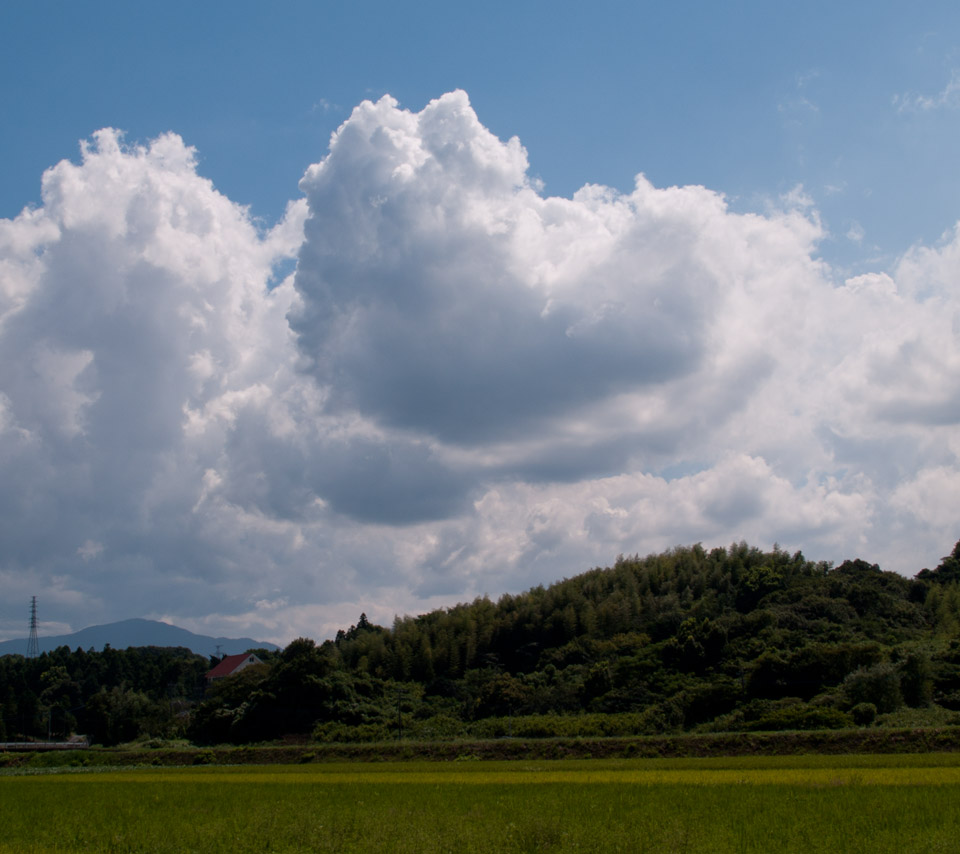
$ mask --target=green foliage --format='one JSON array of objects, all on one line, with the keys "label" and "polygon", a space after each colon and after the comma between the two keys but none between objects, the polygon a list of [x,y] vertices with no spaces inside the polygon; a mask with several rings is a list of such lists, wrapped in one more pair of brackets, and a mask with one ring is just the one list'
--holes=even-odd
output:
[{"label": "green foliage", "polygon": [[92,742],[108,746],[130,741],[144,735],[151,736],[165,735],[170,731],[172,722],[169,705],[152,701],[145,693],[115,686],[109,689],[104,688],[87,700],[86,709],[87,735]]},{"label": "green foliage", "polygon": [[105,744],[146,735],[172,736],[188,720],[187,733],[197,744],[248,743],[296,735],[329,742],[416,738],[455,738],[485,734],[670,733],[694,729],[772,730],[851,726],[875,706],[878,723],[905,708],[960,711],[960,542],[935,571],[923,570],[913,581],[862,560],[846,560],[836,568],[775,547],[767,552],[740,542],[726,548],[678,547],[656,555],[619,557],[613,565],[493,601],[486,597],[416,617],[397,617],[389,628],[372,624],[365,615],[329,642],[297,638],[280,653],[261,655],[265,663],[217,683],[192,707],[208,663],[184,651],[139,650],[91,652],[60,650],[31,662],[16,656],[0,658],[0,724],[9,736],[83,730]]},{"label": "green foliage", "polygon": [[866,703],[873,704],[880,713],[893,712],[903,704],[903,700],[900,684],[900,673],[895,666],[887,662],[882,662],[868,667],[860,667],[844,679],[841,688],[850,706]]},{"label": "green foliage", "polygon": [[934,570],[924,569],[919,572],[917,578],[937,584],[947,584],[960,582],[960,541],[958,541],[950,554],[942,558],[941,564]]},{"label": "green foliage", "polygon": [[877,716],[876,722],[878,726],[896,729],[941,729],[945,727],[960,727],[960,713],[935,705],[926,707],[912,708],[904,706],[894,712]]},{"label": "green foliage", "polygon": [[931,705],[933,693],[933,671],[929,658],[921,652],[915,650],[908,653],[903,659],[899,666],[900,674],[900,688],[905,704],[912,707],[925,707]]},{"label": "green foliage", "polygon": [[469,736],[482,739],[510,737],[521,738],[593,738],[618,737],[655,734],[669,730],[663,721],[663,710],[656,707],[650,707],[644,712],[600,714],[560,715],[553,714],[500,718],[488,718],[476,722],[469,728]]},{"label": "green foliage", "polygon": [[813,730],[847,728],[855,724],[853,716],[829,705],[807,703],[796,697],[786,697],[776,700],[752,700],[726,715],[720,717],[703,727],[707,731],[758,732],[772,732],[794,730]]},{"label": "green foliage", "polygon": [[741,542],[708,552],[698,545],[644,557],[619,557],[614,565],[494,601],[486,597],[417,617],[396,617],[391,629],[371,624],[366,616],[320,648],[301,638],[283,652],[260,687],[229,699],[209,697],[195,715],[191,731],[197,740],[255,740],[289,732],[312,733],[321,741],[396,738],[398,710],[405,737],[542,736],[603,732],[666,733],[717,724],[740,730],[832,728],[854,725],[851,708],[872,703],[882,716],[902,707],[942,702],[960,709],[960,651],[942,655],[944,634],[960,624],[960,581],[909,580],[861,560],[846,561],[836,568],[775,547],[767,553]]},{"label": "green foliage", "polygon": [[756,731],[813,730],[845,728],[851,726],[854,722],[852,716],[837,709],[826,706],[815,706],[804,704],[784,706],[768,713],[751,722],[746,729]]},{"label": "green foliage", "polygon": [[332,721],[324,721],[315,727],[312,735],[314,740],[323,743],[349,742],[354,743],[367,743],[388,741],[392,734],[388,726],[382,722],[353,725]]},{"label": "green foliage", "polygon": [[207,660],[183,648],[142,647],[123,650],[106,649],[101,652],[70,649],[64,646],[33,659],[12,655],[0,657],[0,725],[10,740],[53,737],[60,740],[75,732],[86,734],[97,743],[116,743],[141,734],[171,734],[178,726],[177,715],[190,707],[199,698],[204,674],[209,667]]}]

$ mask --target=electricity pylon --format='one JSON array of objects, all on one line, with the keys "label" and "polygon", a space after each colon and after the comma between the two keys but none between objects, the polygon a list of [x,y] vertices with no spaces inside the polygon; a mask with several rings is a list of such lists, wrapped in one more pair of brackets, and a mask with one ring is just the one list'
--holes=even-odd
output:
[{"label": "electricity pylon", "polygon": [[27,658],[35,658],[39,656],[39,644],[37,632],[37,612],[36,595],[31,598],[30,625],[30,630],[27,648]]}]

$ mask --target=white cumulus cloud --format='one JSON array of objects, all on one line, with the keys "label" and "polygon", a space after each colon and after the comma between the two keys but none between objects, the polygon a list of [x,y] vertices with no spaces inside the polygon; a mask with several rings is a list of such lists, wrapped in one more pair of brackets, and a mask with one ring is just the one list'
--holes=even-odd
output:
[{"label": "white cumulus cloud", "polygon": [[890,268],[842,281],[816,255],[823,233],[816,209],[799,188],[766,213],[733,213],[722,195],[700,186],[656,188],[641,173],[630,193],[588,184],[570,198],[544,197],[519,139],[500,140],[484,127],[463,92],[452,92],[414,113],[388,97],[358,105],[306,173],[284,220],[266,232],[199,174],[194,151],[173,133],[139,146],[106,129],[83,146],[79,163],[61,162],[44,174],[42,206],[0,223],[0,574],[7,591],[0,629],[10,636],[20,601],[49,590],[50,618],[75,625],[151,613],[188,626],[285,641],[299,634],[327,636],[365,610],[375,619],[554,580],[616,557],[690,542],[780,544],[820,558],[862,557],[908,573],[936,562],[959,536],[950,512],[960,488],[960,292],[956,289],[960,234],[949,231],[937,247],[917,246]]}]

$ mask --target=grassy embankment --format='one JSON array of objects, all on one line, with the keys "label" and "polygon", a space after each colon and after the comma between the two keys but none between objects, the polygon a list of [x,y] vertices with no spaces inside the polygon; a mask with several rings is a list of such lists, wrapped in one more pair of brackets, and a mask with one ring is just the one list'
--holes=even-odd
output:
[{"label": "grassy embankment", "polygon": [[487,760],[519,760],[538,759],[763,756],[806,754],[866,754],[960,752],[960,727],[931,728],[863,728],[844,730],[756,733],[687,734],[615,738],[497,739],[480,741],[388,742],[365,744],[329,744],[313,743],[242,746],[195,747],[183,742],[150,741],[113,748],[57,753],[0,753],[0,768],[39,768],[57,766],[118,766],[141,765],[176,766],[211,764],[280,764],[341,761],[397,761],[424,760],[449,761],[464,757]]},{"label": "grassy embankment", "polygon": [[584,760],[549,762],[350,763],[298,766],[109,770],[0,776],[0,852],[238,852],[283,851],[508,852],[515,851],[746,852],[954,852],[960,831],[960,754],[923,755],[750,757],[636,760]]}]

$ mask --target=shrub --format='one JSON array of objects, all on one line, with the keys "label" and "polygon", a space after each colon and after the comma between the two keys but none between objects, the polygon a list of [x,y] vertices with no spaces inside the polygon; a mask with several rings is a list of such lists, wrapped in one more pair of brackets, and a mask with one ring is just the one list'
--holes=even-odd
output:
[{"label": "shrub", "polygon": [[420,720],[415,720],[404,726],[404,731],[410,738],[424,741],[453,739],[463,737],[467,734],[467,727],[460,719],[452,715],[440,713]]},{"label": "shrub", "polygon": [[329,743],[367,743],[389,741],[394,735],[388,726],[382,723],[361,724],[353,726],[334,721],[319,723],[313,730],[313,739],[318,742]]},{"label": "shrub", "polygon": [[719,732],[806,730],[846,728],[855,723],[851,715],[829,705],[806,703],[798,698],[784,698],[776,701],[766,700],[753,700],[731,713],[721,717],[703,727],[704,731]]},{"label": "shrub", "polygon": [[847,676],[842,683],[842,688],[850,707],[863,703],[872,703],[880,713],[893,712],[903,704],[900,683],[901,675],[899,670],[890,663],[882,662],[869,667],[861,667]]},{"label": "shrub", "polygon": [[756,731],[809,730],[847,728],[854,723],[851,715],[831,707],[800,704],[777,709],[749,724],[744,728]]}]

